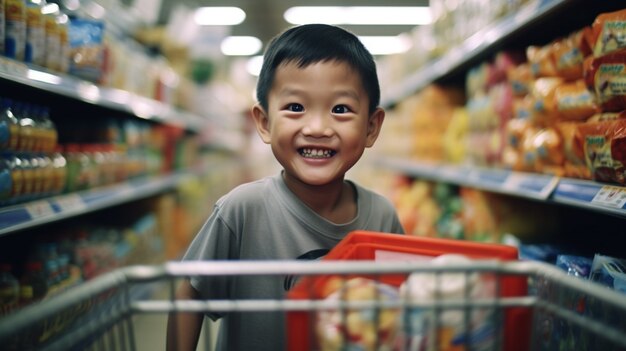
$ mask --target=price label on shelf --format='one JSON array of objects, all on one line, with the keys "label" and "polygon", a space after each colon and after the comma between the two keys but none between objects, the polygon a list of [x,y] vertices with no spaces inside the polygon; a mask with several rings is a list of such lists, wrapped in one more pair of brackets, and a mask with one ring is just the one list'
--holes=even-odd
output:
[{"label": "price label on shelf", "polygon": [[72,210],[83,209],[86,205],[82,198],[76,194],[70,194],[72,195],[63,196],[55,200],[56,204],[61,211],[68,211]]},{"label": "price label on shelf", "polygon": [[619,187],[615,186],[603,186],[597,193],[591,201],[592,203],[611,207],[616,208],[623,208],[626,203],[626,188]]},{"label": "price label on shelf", "polygon": [[45,201],[35,201],[30,203],[29,203],[24,206],[25,209],[32,219],[36,219],[47,216],[53,215],[55,212],[49,202]]}]

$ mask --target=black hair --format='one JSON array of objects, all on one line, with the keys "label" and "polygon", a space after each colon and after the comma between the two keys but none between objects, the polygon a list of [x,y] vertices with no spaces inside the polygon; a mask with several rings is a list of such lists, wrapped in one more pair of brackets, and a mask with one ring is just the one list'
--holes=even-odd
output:
[{"label": "black hair", "polygon": [[290,28],[272,39],[265,52],[262,68],[258,79],[256,95],[259,103],[266,111],[268,107],[268,95],[274,80],[275,72],[278,66],[285,63],[293,62],[302,68],[318,62],[335,61],[345,62],[359,74],[365,90],[369,98],[369,112],[371,113],[378,107],[380,99],[380,91],[375,62],[372,56],[355,35],[345,29],[335,26],[323,24],[308,24]]}]

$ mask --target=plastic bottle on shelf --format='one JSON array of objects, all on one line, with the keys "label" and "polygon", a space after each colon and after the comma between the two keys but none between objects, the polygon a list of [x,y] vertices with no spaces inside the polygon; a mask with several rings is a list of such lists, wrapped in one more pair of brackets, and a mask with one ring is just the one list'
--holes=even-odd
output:
[{"label": "plastic bottle on shelf", "polygon": [[56,18],[56,22],[59,30],[60,42],[60,53],[59,68],[59,72],[63,73],[67,73],[69,71],[71,52],[71,48],[69,40],[69,25],[70,21],[69,16],[64,13],[60,12]]},{"label": "plastic bottle on shelf", "polygon": [[27,105],[19,102],[14,105],[14,113],[18,119],[20,127],[20,133],[18,145],[18,151],[29,151],[33,150],[35,141],[35,129],[36,125],[34,120],[31,118],[29,109]]},{"label": "plastic bottle on shelf", "polygon": [[62,152],[62,148],[59,146],[57,146],[51,156],[53,172],[52,177],[53,182],[51,190],[52,194],[59,194],[63,192],[65,188],[67,177],[67,161]]},{"label": "plastic bottle on shelf", "polygon": [[11,198],[12,182],[11,168],[10,161],[3,156],[0,159],[0,204],[7,204]]},{"label": "plastic bottle on shelf", "polygon": [[43,132],[43,151],[48,153],[52,153],[56,148],[58,141],[58,132],[56,126],[50,117],[50,109],[47,107],[41,107],[41,124]]},{"label": "plastic bottle on shelf", "polygon": [[65,156],[67,160],[67,171],[66,192],[73,192],[87,189],[89,187],[91,179],[90,170],[91,167],[89,158],[83,151],[80,144],[67,144],[65,148]]},{"label": "plastic bottle on shelf", "polygon": [[0,316],[8,314],[15,310],[17,308],[19,300],[19,282],[12,272],[12,265],[7,263],[0,263]]},{"label": "plastic bottle on shelf", "polygon": [[52,159],[49,155],[50,154],[42,153],[38,157],[41,169],[42,175],[42,183],[41,194],[45,196],[51,195],[55,193],[54,189],[55,181],[54,167]]},{"label": "plastic bottle on shelf", "polygon": [[10,204],[14,202],[22,195],[23,191],[23,172],[21,163],[21,159],[11,152],[6,152],[1,155],[9,169],[11,180],[11,190],[6,204]]},{"label": "plastic bottle on shelf", "polygon": [[44,14],[45,32],[45,44],[46,48],[44,58],[44,66],[51,70],[59,71],[60,65],[59,61],[61,56],[60,37],[59,27],[56,18],[59,12],[59,5],[54,3],[45,4],[43,10]]},{"label": "plastic bottle on shelf", "polygon": [[21,153],[16,155],[20,160],[20,167],[22,171],[22,192],[21,192],[18,200],[27,200],[32,199],[34,194],[35,180],[35,170],[31,161],[29,154],[25,153]]},{"label": "plastic bottle on shelf", "polygon": [[43,66],[45,62],[45,26],[44,17],[42,12],[44,0],[26,0],[26,40],[24,58],[25,62]]},{"label": "plastic bottle on shelf", "polygon": [[4,0],[5,4],[5,48],[4,52],[5,56],[21,61],[23,61],[24,57],[26,38],[26,4],[24,0]]},{"label": "plastic bottle on shelf", "polygon": [[[20,129],[18,118],[13,114],[13,101],[7,98],[5,98],[0,101],[0,134],[3,134],[0,137],[0,150],[17,150],[18,146]],[[3,139],[6,138],[6,144]]]}]

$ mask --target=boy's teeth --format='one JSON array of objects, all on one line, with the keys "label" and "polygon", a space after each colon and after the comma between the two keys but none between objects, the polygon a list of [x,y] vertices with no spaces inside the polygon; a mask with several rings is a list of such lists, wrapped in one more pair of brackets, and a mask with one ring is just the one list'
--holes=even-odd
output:
[{"label": "boy's teeth", "polygon": [[303,148],[301,152],[304,157],[319,158],[324,158],[331,157],[332,155],[332,151],[330,150],[315,149],[309,148]]}]

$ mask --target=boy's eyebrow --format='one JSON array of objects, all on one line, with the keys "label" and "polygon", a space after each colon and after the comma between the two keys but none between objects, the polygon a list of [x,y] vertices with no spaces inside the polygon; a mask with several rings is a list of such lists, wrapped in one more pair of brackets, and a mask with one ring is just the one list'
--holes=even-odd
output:
[{"label": "boy's eyebrow", "polygon": [[[277,93],[277,95],[281,96],[298,95],[306,93],[306,89],[303,89],[291,87],[286,87]],[[346,97],[354,99],[358,101],[359,100],[359,94],[355,91],[351,89],[344,89],[333,92],[336,96],[341,97]]]}]

